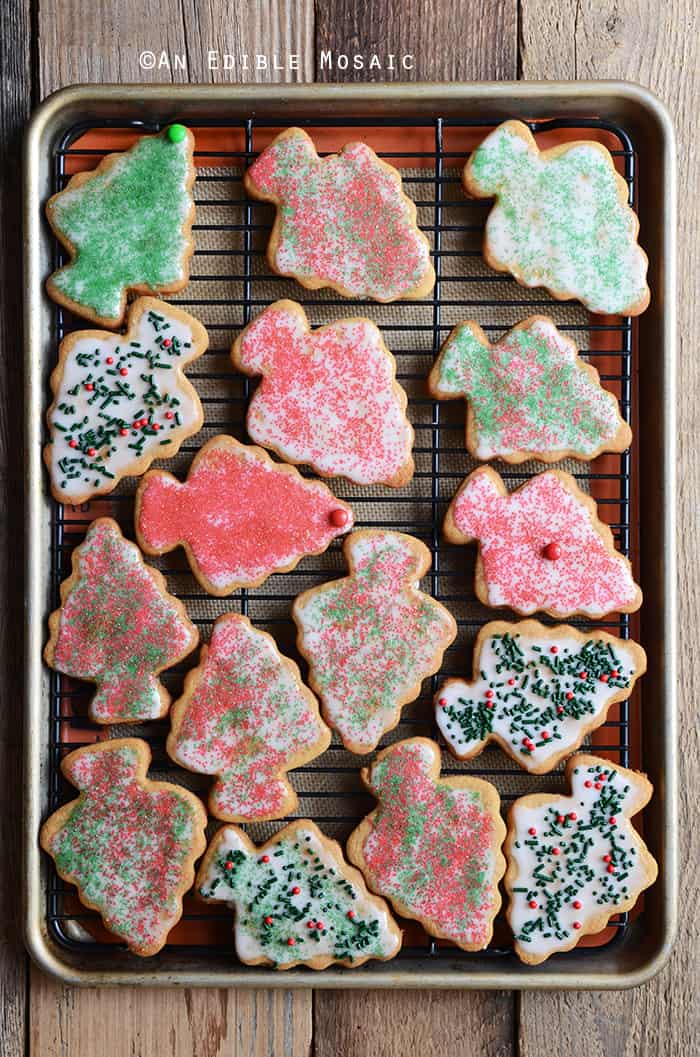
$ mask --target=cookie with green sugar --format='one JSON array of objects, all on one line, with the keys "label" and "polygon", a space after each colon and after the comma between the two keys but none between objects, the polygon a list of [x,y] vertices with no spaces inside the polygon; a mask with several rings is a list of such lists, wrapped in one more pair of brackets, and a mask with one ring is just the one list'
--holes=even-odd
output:
[{"label": "cookie with green sugar", "polygon": [[250,965],[271,965],[282,971],[301,964],[320,971],[334,962],[353,969],[370,959],[390,960],[401,948],[402,934],[383,899],[368,892],[361,873],[346,863],[340,845],[326,837],[310,819],[299,819],[283,828],[262,846],[256,847],[242,830],[234,826],[225,826],[216,833],[200,866],[195,887],[196,895],[205,902],[226,904],[236,911],[235,944],[239,960]]},{"label": "cookie with green sugar", "polygon": [[631,429],[621,417],[616,397],[601,385],[598,371],[580,358],[576,346],[546,316],[534,316],[521,321],[492,346],[480,326],[470,319],[461,323],[450,333],[430,374],[427,387],[437,399],[467,399],[466,447],[472,456],[482,460],[500,458],[511,464],[533,459],[551,463],[569,457],[590,461],[604,451],[624,451],[632,441]]},{"label": "cookie with green sugar", "polygon": [[487,219],[484,241],[484,259],[496,271],[509,272],[526,287],[545,287],[557,300],[579,299],[591,312],[618,315],[639,315],[649,306],[650,294],[646,281],[648,258],[637,242],[639,219],[628,204],[627,182],[617,173],[609,150],[595,141],[569,142],[541,151],[526,125],[513,119],[498,126],[473,152],[463,172],[465,192],[474,197],[497,199]]},{"label": "cookie with green sugar", "polygon": [[193,246],[191,231],[195,211],[192,189],[196,175],[193,161],[194,137],[185,126],[174,124],[158,135],[140,137],[128,151],[107,155],[94,170],[73,175],[65,189],[50,197],[45,212],[53,231],[70,255],[70,262],[50,275],[46,289],[53,300],[83,317],[113,330],[123,323],[128,292],[159,295],[176,293],[187,285]]}]

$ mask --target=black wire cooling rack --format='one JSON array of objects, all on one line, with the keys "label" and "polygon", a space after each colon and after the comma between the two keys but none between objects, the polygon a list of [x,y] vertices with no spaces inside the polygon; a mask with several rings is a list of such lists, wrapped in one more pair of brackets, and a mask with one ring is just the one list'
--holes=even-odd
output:
[{"label": "black wire cooling rack", "polygon": [[[528,315],[544,311],[579,344],[581,353],[603,366],[602,380],[619,395],[623,417],[631,421],[636,350],[631,319],[600,319],[578,312],[481,265],[480,237],[489,203],[468,201],[461,191],[459,169],[467,159],[464,151],[447,149],[450,137],[464,129],[489,130],[492,120],[372,119],[380,144],[382,131],[405,130],[406,145],[417,132],[431,140],[431,149],[376,153],[403,169],[404,189],[416,202],[420,226],[431,242],[436,276],[434,296],[419,303],[419,315],[404,323],[392,315],[386,331],[379,305],[371,301],[347,301],[327,291],[314,292],[269,273],[263,253],[273,215],[270,207],[245,199],[241,173],[256,158],[256,131],[280,127],[278,121],[198,122],[198,127],[241,136],[241,150],[197,151],[200,167],[195,192],[198,204],[193,272],[185,295],[172,299],[202,320],[210,335],[211,348],[187,373],[197,387],[215,386],[233,375],[227,350],[236,332],[276,297],[288,296],[304,304],[314,327],[361,308],[378,323],[399,364],[397,378],[409,391],[409,411],[416,434],[415,490],[407,518],[404,495],[365,493],[338,480],[330,482],[335,494],[352,502],[358,527],[373,525],[400,529],[421,538],[431,549],[433,565],[422,587],[457,614],[458,640],[445,655],[443,668],[383,743],[414,734],[437,735],[430,704],[440,678],[471,671],[470,643],[483,623],[502,614],[480,607],[473,594],[473,557],[462,547],[455,567],[455,547],[441,539],[441,525],[449,499],[471,467],[463,446],[465,408],[461,401],[446,406],[427,397],[423,384],[428,368],[454,323],[474,317],[488,333],[500,334]],[[241,590],[226,599],[210,599],[190,576],[181,552],[165,566],[169,590],[184,600],[205,641],[214,616],[229,610],[240,611],[275,634],[285,652],[295,657],[290,609],[292,600],[304,587],[345,574],[338,542],[329,550],[329,562],[308,558],[294,572],[271,577],[264,590]],[[373,804],[361,791],[357,770],[368,760],[346,754],[336,736],[327,754],[290,774],[301,800],[297,816],[312,817],[330,835],[342,840]],[[94,740],[103,729],[86,719],[87,689],[51,671],[47,707],[49,727],[48,808],[52,811],[76,793],[61,777],[59,764],[66,752]],[[636,522],[631,504],[632,452],[626,452],[572,468],[581,486],[595,492],[601,517],[610,524],[618,549],[629,556],[635,545]],[[110,514],[132,538],[133,480],[112,496],[74,510],[51,501],[51,579],[53,608],[60,604],[59,585],[70,572],[70,556],[94,516]],[[60,880],[51,862],[47,892],[47,927],[54,941],[85,954],[115,949],[91,937],[88,927],[98,916],[77,904],[72,887]],[[549,787],[561,777],[536,781],[494,748],[465,765],[444,756],[443,774],[469,772],[495,782],[506,808],[516,796]],[[204,397],[205,431],[181,447],[184,468],[206,437],[223,431],[243,438],[250,379],[239,378],[237,390]],[[74,146],[85,133],[155,133],[165,124],[133,120],[74,126],[59,143],[53,157],[53,192],[65,187],[69,159],[83,154],[96,164],[106,152]],[[622,160],[631,203],[635,201],[635,150],[625,130],[595,118],[532,123],[533,133],[578,130],[611,134],[620,146],[611,153]],[[398,955],[461,958],[510,955],[507,929],[497,924],[495,941],[477,956],[419,934]],[[630,752],[630,702],[623,702],[596,739],[595,748],[627,766]],[[186,904],[184,919],[221,919],[220,946],[170,943],[171,950],[231,958],[231,914],[217,907],[193,914]],[[153,772],[191,786],[193,777],[169,762],[163,750],[167,721],[128,731],[146,738],[154,753]],[[54,305],[51,339],[53,348],[81,322]],[[367,119],[340,118],[297,122],[310,130],[326,128],[366,129]],[[511,487],[546,467],[496,465]],[[626,639],[631,631],[627,614],[594,623]],[[628,924],[628,915],[618,915],[610,942],[619,942]],[[164,675],[175,696],[187,665]],[[285,823],[246,828],[259,840]],[[66,263],[62,247],[54,238],[54,268]],[[217,222],[206,223],[209,206],[217,208]],[[306,788],[305,778],[320,778],[322,787]],[[213,231],[225,241],[210,245]]]}]

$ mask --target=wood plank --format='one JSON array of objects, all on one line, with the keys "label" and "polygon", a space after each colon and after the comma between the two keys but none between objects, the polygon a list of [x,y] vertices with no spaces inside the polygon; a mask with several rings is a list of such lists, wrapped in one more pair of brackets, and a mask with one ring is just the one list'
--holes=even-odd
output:
[{"label": "wood plank", "polygon": [[[679,313],[681,348],[679,388],[680,488],[679,542],[681,629],[691,629],[681,655],[681,819],[688,819],[693,808],[692,795],[700,774],[700,752],[695,711],[700,689],[700,676],[692,651],[700,600],[697,554],[700,543],[696,502],[700,491],[700,364],[695,349],[700,319],[696,289],[696,248],[700,232],[700,179],[696,151],[696,110],[700,87],[700,41],[697,4],[692,0],[673,0],[658,6],[639,0],[624,0],[608,5],[579,4],[578,0],[563,0],[554,20],[549,0],[522,0],[522,76],[527,79],[624,78],[648,85],[668,104],[676,122],[679,145],[679,182],[682,198],[679,256]],[[700,836],[697,826],[683,826],[681,920],[677,944],[670,963],[652,983],[631,992],[575,994],[522,994],[519,1033],[520,1057],[549,1057],[555,1038],[558,1051],[580,1057],[608,1054],[623,1057],[650,1057],[671,1053],[697,1053],[698,1005],[693,989],[698,970],[698,924]]]},{"label": "wood plank", "polygon": [[[194,0],[164,0],[148,5],[132,0],[97,0],[87,6],[83,0],[62,0],[62,4],[38,4],[40,90],[42,97],[64,84],[83,82],[175,82],[179,81],[300,80],[313,76],[313,0],[280,0],[276,3],[212,0],[205,5]],[[312,1022],[312,991],[232,991],[123,989],[106,991],[67,989],[33,968],[31,976],[29,1054],[33,1057],[88,1057],[109,1053],[111,1057],[228,1057],[256,1057],[269,1054],[304,1057],[310,1053]],[[299,71],[243,70],[243,54],[275,54],[300,54]],[[233,55],[233,69],[209,69],[208,50]],[[159,66],[149,71],[139,65],[139,56],[145,49],[155,53]]]},{"label": "wood plank", "polygon": [[[432,0],[398,3],[382,0],[368,4],[361,0],[325,0],[316,10],[316,80],[324,81],[469,80],[515,78],[517,70],[517,0]],[[314,1044],[316,1057],[402,1057],[414,1051],[428,1057],[458,1054],[462,1057],[486,1053],[504,1057],[513,1053],[514,1001],[510,993],[480,992],[319,992],[314,994]],[[352,55],[365,55],[365,69],[352,69]],[[337,67],[339,55],[350,55],[350,68],[345,71]],[[413,55],[413,69],[402,70],[400,56]],[[368,63],[374,53],[380,58],[383,69],[368,69]],[[387,70],[388,55],[395,54],[396,71]]]},{"label": "wood plank", "polygon": [[[517,0],[411,0],[401,3],[383,0],[367,3],[363,0],[324,0],[316,9],[316,79],[320,81],[430,81],[508,79],[516,77],[517,47]],[[364,69],[353,69],[354,54],[365,56]],[[344,55],[350,56],[349,69],[338,67],[338,58]],[[368,68],[373,54],[378,55],[381,68]],[[412,68],[404,69],[401,59],[406,55],[412,56]],[[394,55],[395,70],[389,69],[389,55]]]},{"label": "wood plank", "polygon": [[[64,0],[59,4],[39,4],[39,56],[42,97],[64,85],[76,83],[146,83],[276,81],[300,81],[313,79],[314,25],[314,0],[254,0],[212,0],[206,4],[196,0],[169,0],[147,5],[135,0],[95,0],[88,5],[82,0]],[[256,69],[255,55],[265,56],[268,68]],[[298,69],[290,70],[287,66],[290,55],[298,55]],[[273,70],[275,54],[284,60],[284,70]]]},{"label": "wood plank", "polygon": [[95,1057],[102,1054],[111,1057],[260,1057],[309,1057],[311,1045],[311,991],[219,990],[190,989],[168,990],[141,988],[82,990],[60,986],[34,968],[31,977],[29,1052],[34,1057]]},{"label": "wood plank", "polygon": [[31,40],[29,0],[5,0],[0,38],[0,149],[6,161],[0,187],[0,449],[0,654],[3,676],[0,682],[0,803],[5,808],[0,814],[0,938],[0,1057],[16,1057],[24,1052],[27,976],[27,959],[24,951],[18,907],[21,888],[21,815],[17,807],[21,796],[22,692],[22,542],[24,533],[22,458],[21,348],[17,307],[21,299],[21,271],[17,266],[21,234],[21,135],[31,104],[30,44]]}]

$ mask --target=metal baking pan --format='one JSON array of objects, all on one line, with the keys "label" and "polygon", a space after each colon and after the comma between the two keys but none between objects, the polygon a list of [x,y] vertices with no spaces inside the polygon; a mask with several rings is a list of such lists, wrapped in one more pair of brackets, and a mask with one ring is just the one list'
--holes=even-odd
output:
[{"label": "metal baking pan", "polygon": [[[619,988],[640,984],[658,972],[671,950],[677,918],[675,455],[675,147],[670,118],[658,100],[638,86],[611,82],[344,86],[88,86],[65,89],[46,100],[33,116],[26,140],[24,217],[27,524],[26,685],[24,861],[26,943],[37,964],[66,982],[90,985],[487,988]],[[302,969],[282,973],[239,964],[233,951],[231,914],[216,915],[205,926],[195,914],[160,955],[143,962],[111,943],[62,887],[36,840],[41,819],[70,793],[59,781],[57,764],[67,746],[97,738],[97,733],[66,700],[72,695],[41,663],[46,624],[70,551],[96,513],[113,513],[130,529],[130,491],[80,510],[62,509],[49,496],[41,458],[48,379],[62,334],[75,325],[43,293],[44,280],[57,263],[58,248],[43,219],[43,204],[73,169],[175,119],[202,131],[197,146],[216,134],[203,177],[193,282],[178,298],[213,331],[220,358],[208,368],[205,430],[184,452],[178,473],[210,432],[240,431],[248,390],[221,358],[232,334],[274,297],[291,296],[305,304],[314,326],[352,311],[353,303],[262,274],[262,248],[271,217],[268,207],[246,203],[240,187],[240,171],[274,129],[303,123],[325,150],[362,136],[401,168],[439,262],[437,293],[424,304],[362,307],[387,333],[410,393],[420,471],[408,507],[390,504],[385,497],[335,490],[355,504],[359,523],[379,522],[422,535],[440,561],[425,586],[455,610],[462,630],[448,673],[471,670],[470,637],[490,615],[474,603],[468,556],[462,548],[455,568],[442,550],[439,527],[447,500],[470,467],[462,449],[463,409],[433,405],[420,386],[439,344],[455,320],[473,316],[497,334],[534,310],[548,312],[607,372],[636,433],[632,453],[612,463],[576,468],[626,551],[631,553],[646,600],[638,618],[613,620],[612,628],[640,639],[650,658],[640,694],[594,740],[592,748],[647,771],[656,793],[643,815],[644,836],[661,867],[658,882],[646,893],[640,911],[620,920],[599,939],[537,967],[523,966],[510,951],[505,929],[487,951],[470,955],[408,931],[401,957],[392,962],[315,973]],[[509,116],[531,122],[536,131],[555,136],[592,135],[613,146],[641,219],[641,240],[650,258],[651,307],[638,321],[589,319],[578,306],[557,304],[541,291],[527,291],[481,267],[478,246],[486,207],[464,202],[456,174],[471,141]],[[240,592],[217,608],[200,594],[189,604],[204,627],[225,608],[240,608],[265,626],[272,624],[285,651],[289,599],[309,583],[337,576],[343,565],[336,551],[300,567],[299,579],[272,576],[268,593]],[[306,812],[332,835],[346,836],[352,819],[370,808],[352,786],[362,760],[351,757],[342,768],[337,744],[332,766],[292,774]],[[506,800],[533,790],[533,777],[510,767],[496,749],[465,766],[492,778]],[[395,736],[424,732],[430,686]],[[556,774],[536,788],[562,788]],[[183,782],[186,776],[172,768],[166,776]]]}]

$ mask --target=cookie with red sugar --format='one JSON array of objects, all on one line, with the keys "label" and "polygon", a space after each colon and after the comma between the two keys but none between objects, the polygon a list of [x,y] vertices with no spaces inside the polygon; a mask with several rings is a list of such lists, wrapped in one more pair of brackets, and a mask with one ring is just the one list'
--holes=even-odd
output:
[{"label": "cookie with red sugar", "polygon": [[389,531],[359,530],[348,536],[343,549],[349,568],[349,576],[308,590],[297,597],[291,611],[298,630],[297,647],[309,664],[309,683],[321,699],[324,718],[340,735],[346,748],[360,755],[374,750],[382,734],[398,725],[402,706],[414,700],[420,693],[422,680],[438,671],[444,651],[455,640],[457,628],[455,620],[445,607],[419,589],[419,582],[430,566],[431,556],[424,544],[409,535]]},{"label": "cookie with red sugar", "polygon": [[295,302],[283,299],[263,311],[239,336],[230,350],[235,367],[248,375],[263,375],[247,412],[247,431],[254,442],[274,451],[289,463],[306,463],[323,476],[342,476],[359,485],[380,484],[400,488],[413,476],[413,430],[406,416],[407,399],[404,390],[395,382],[396,364],[375,324],[363,317],[339,320],[312,332],[303,308]]},{"label": "cookie with red sugar", "polygon": [[436,723],[450,751],[461,761],[477,756],[491,739],[495,741],[523,768],[533,774],[549,773],[563,758],[579,747],[586,735],[604,723],[611,705],[629,698],[637,680],[646,670],[646,654],[639,644],[598,630],[580,631],[566,624],[548,627],[533,619],[514,623],[494,621],[481,628],[475,644],[472,682],[456,678],[446,680],[435,695]]},{"label": "cookie with red sugar", "polygon": [[234,826],[223,826],[214,837],[199,868],[195,892],[205,902],[224,904],[235,910],[235,945],[239,960],[250,965],[272,965],[280,971],[302,964],[317,971],[336,963],[354,969],[372,958],[385,961],[395,957],[401,946],[402,934],[383,899],[368,892],[362,874],[346,862],[340,844],[326,837],[311,820],[298,819],[278,831],[271,839],[257,847],[242,830]]},{"label": "cookie with red sugar", "polygon": [[514,934],[516,955],[526,964],[538,965],[554,953],[571,950],[583,936],[603,931],[612,915],[629,911],[645,889],[655,882],[659,868],[630,820],[649,802],[654,789],[645,775],[592,755],[576,754],[566,764],[566,778],[571,787],[571,795],[534,794],[515,800],[510,810],[505,851],[508,862],[504,883],[509,896],[508,919]]},{"label": "cookie with red sugar", "polygon": [[597,370],[581,359],[575,346],[548,317],[533,316],[517,324],[493,346],[475,321],[465,321],[452,329],[429,376],[428,388],[437,399],[455,399],[461,397],[468,401],[466,447],[475,458],[486,460],[498,457],[512,464],[534,459],[553,463],[568,456],[589,461],[604,451],[624,451],[631,442],[631,430],[621,417],[616,397],[601,386]]},{"label": "cookie with red sugar", "polygon": [[224,434],[210,439],[196,455],[184,484],[165,471],[149,471],[141,481],[137,492],[135,517],[137,540],[146,554],[161,555],[183,545],[195,576],[207,592],[224,597],[240,587],[259,586],[271,573],[290,571],[304,556],[322,553],[336,537],[352,528],[353,516],[349,505],[337,499],[323,483],[304,479],[294,467],[276,463],[259,447],[245,445]]},{"label": "cookie with red sugar", "polygon": [[116,521],[100,517],[89,526],[84,542],[72,552],[72,574],[61,585],[61,607],[49,616],[50,637],[44,652],[46,663],[52,668],[69,676],[94,682],[98,688],[89,705],[90,719],[101,724],[135,722],[160,718],[168,712],[170,696],[157,677],[161,671],[176,664],[196,647],[199,637],[197,630],[187,617],[183,604],[167,592],[164,577],[145,563],[136,545],[124,539]]},{"label": "cookie with red sugar", "polygon": [[297,664],[281,655],[272,636],[255,628],[244,615],[229,613],[219,617],[214,624],[209,646],[203,645],[198,666],[188,673],[182,697],[171,708],[171,729],[166,746],[168,754],[177,763],[193,772],[217,775],[209,799],[209,812],[216,817],[231,822],[263,821],[282,817],[295,811],[299,800],[286,777],[286,771],[309,762],[327,749],[332,735],[319,716],[317,698],[303,685]]},{"label": "cookie with red sugar", "polygon": [[244,187],[250,196],[276,204],[277,212],[266,255],[271,269],[280,274],[292,277],[309,289],[330,287],[346,297],[369,298],[380,302],[427,297],[435,285],[435,273],[430,260],[430,245],[416,224],[416,205],[403,193],[401,177],[397,170],[379,159],[370,146],[360,142],[347,143],[339,154],[320,159],[310,137],[300,128],[290,128],[278,135],[245,173]]},{"label": "cookie with red sugar", "polygon": [[556,618],[579,615],[598,619],[612,612],[632,612],[640,607],[643,593],[634,581],[629,560],[615,550],[611,529],[598,519],[595,500],[581,491],[571,475],[555,469],[537,475],[509,494],[498,472],[483,466],[465,478],[449,507],[444,524],[445,537],[453,543],[479,542],[475,584],[477,596],[486,606],[511,608],[524,616],[540,610]]},{"label": "cookie with red sugar", "polygon": [[390,745],[360,775],[379,805],[353,831],[347,845],[348,857],[362,872],[371,890],[390,900],[398,914],[418,920],[430,935],[450,940],[469,952],[484,949],[492,938],[493,920],[501,905],[498,884],[505,871],[505,861],[500,850],[507,831],[500,815],[500,797],[492,783],[465,775],[440,779],[440,748],[427,738],[414,738]]},{"label": "cookie with red sugar", "polygon": [[206,814],[197,796],[171,783],[150,781],[146,776],[152,753],[145,741],[129,738],[99,742],[69,753],[60,764],[65,778],[81,791],[79,797],[58,809],[41,827],[40,845],[54,860],[59,877],[77,886],[81,903],[99,913],[107,929],[126,943],[132,952],[143,957],[156,954],[165,944],[169,932],[182,916],[182,896],[193,885],[195,861],[205,849]]}]

